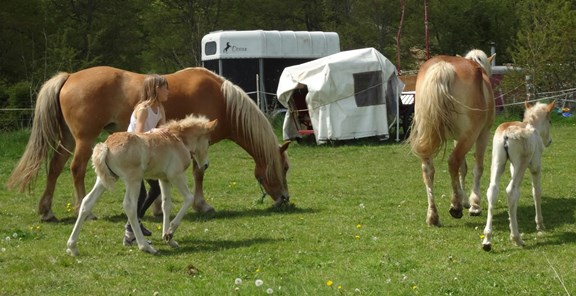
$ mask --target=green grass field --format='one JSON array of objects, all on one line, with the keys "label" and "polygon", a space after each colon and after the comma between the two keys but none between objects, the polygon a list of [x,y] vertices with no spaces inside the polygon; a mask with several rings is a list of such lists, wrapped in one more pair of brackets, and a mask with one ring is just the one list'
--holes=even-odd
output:
[{"label": "green grass field", "polygon": [[[445,160],[437,159],[436,192],[442,228],[427,227],[425,220],[427,203],[418,160],[404,144],[361,141],[337,145],[320,146],[294,143],[289,149],[291,164],[289,179],[291,198],[296,207],[283,211],[270,209],[272,202],[268,197],[259,204],[261,193],[253,174],[254,167],[252,158],[232,142],[225,141],[210,147],[211,166],[205,178],[205,196],[218,212],[205,216],[190,211],[175,235],[181,248],[173,249],[163,243],[159,229],[161,220],[150,215],[144,218],[144,224],[153,230],[152,243],[161,253],[155,256],[122,246],[123,227],[126,220],[122,210],[123,186],[120,182],[114,190],[103,195],[94,210],[99,219],[85,223],[79,238],[80,257],[70,257],[64,250],[75,219],[71,208],[73,187],[68,169],[59,179],[53,205],[54,213],[62,220],[57,223],[40,223],[37,208],[38,199],[44,189],[45,175],[41,174],[31,192],[23,194],[5,189],[0,194],[0,295],[266,295],[270,292],[274,295],[574,295],[576,290],[576,187],[574,180],[575,120],[557,118],[552,129],[554,142],[545,152],[543,163],[543,215],[547,230],[541,235],[536,234],[530,182],[526,176],[518,211],[519,226],[527,246],[518,248],[507,239],[509,234],[505,195],[502,191],[495,212],[493,250],[485,253],[480,246],[486,216],[454,219],[448,214],[450,190]],[[0,182],[4,185],[26,145],[28,132],[0,133]],[[489,147],[482,190],[485,194],[489,173]],[[94,172],[89,170],[86,182],[89,191],[94,181]],[[175,193],[175,213],[182,199]],[[502,181],[501,189],[509,179],[508,173]],[[485,211],[486,203],[483,195],[482,205]]]}]

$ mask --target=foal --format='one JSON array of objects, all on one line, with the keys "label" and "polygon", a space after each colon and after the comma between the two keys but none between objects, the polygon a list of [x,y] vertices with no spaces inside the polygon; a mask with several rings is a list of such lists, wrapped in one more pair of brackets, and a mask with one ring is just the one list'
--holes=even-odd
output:
[{"label": "foal", "polygon": [[[173,235],[194,198],[187,185],[185,170],[192,164],[191,156],[202,171],[208,167],[208,150],[210,135],[217,125],[217,120],[209,121],[206,117],[190,115],[179,121],[171,121],[162,126],[165,132],[152,132],[139,134],[126,132],[120,132],[110,135],[106,141],[95,146],[92,156],[92,161],[97,177],[94,187],[82,201],[78,217],[67,244],[67,253],[73,256],[79,255],[77,241],[82,225],[94,206],[97,200],[106,189],[111,189],[118,178],[122,179],[126,186],[123,208],[131,225],[138,225],[137,210],[137,201],[142,179],[159,179],[162,193],[163,228],[163,238],[171,247],[179,247],[173,239]],[[170,184],[174,185],[184,197],[183,205],[173,220],[169,222],[170,214],[172,206]],[[153,254],[157,252],[144,237],[140,227],[133,227],[134,234],[140,250]]]},{"label": "foal", "polygon": [[555,101],[548,104],[541,103],[531,106],[525,101],[525,114],[522,122],[504,122],[496,129],[493,140],[492,158],[490,184],[487,193],[488,206],[487,221],[484,231],[483,250],[491,251],[492,226],[493,208],[498,196],[498,182],[505,169],[506,161],[510,161],[511,180],[506,189],[508,197],[508,208],[510,225],[510,239],[519,246],[523,246],[524,242],[521,238],[518,230],[517,217],[517,204],[520,194],[520,186],[526,169],[529,168],[532,176],[532,190],[535,207],[535,219],[537,231],[544,230],[543,220],[541,210],[541,159],[544,148],[550,145],[552,141],[549,131],[550,127],[550,114],[554,107]]}]

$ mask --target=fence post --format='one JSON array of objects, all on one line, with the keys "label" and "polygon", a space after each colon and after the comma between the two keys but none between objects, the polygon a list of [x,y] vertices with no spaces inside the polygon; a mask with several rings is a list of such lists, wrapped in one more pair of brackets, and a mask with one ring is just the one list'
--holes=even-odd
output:
[{"label": "fence post", "polygon": [[530,102],[535,99],[534,97],[533,86],[531,81],[531,77],[530,75],[526,75],[525,77],[526,91],[526,99],[529,103]]}]

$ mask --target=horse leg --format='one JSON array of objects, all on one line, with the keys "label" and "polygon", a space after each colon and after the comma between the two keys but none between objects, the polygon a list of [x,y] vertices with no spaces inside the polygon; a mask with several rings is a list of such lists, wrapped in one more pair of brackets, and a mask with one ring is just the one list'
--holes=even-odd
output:
[{"label": "horse leg", "polygon": [[473,181],[472,190],[470,194],[469,201],[469,216],[479,216],[482,211],[480,204],[481,200],[480,189],[480,184],[484,169],[484,161],[485,151],[489,141],[489,137],[490,131],[485,129],[479,136],[476,142],[474,158],[475,163],[473,171]]},{"label": "horse leg", "polygon": [[[465,158],[459,170],[459,179],[460,185],[463,191],[465,192],[465,185],[466,187],[465,180],[467,175],[468,169],[468,168],[466,160]],[[469,202],[465,199],[463,201],[463,207],[466,208],[470,208],[470,206]]]},{"label": "horse leg", "polygon": [[46,186],[38,205],[38,212],[40,215],[41,221],[46,222],[57,222],[58,220],[55,216],[52,210],[52,202],[57,180],[63,169],[70,155],[70,154],[61,147],[58,147],[54,153],[50,162]]},{"label": "horse leg", "polygon": [[77,246],[77,242],[80,230],[83,224],[86,219],[90,214],[92,209],[96,203],[98,199],[106,189],[102,184],[99,178],[97,178],[94,187],[82,201],[80,208],[78,217],[75,224],[67,243],[67,247],[66,252],[70,255],[74,256],[78,256],[79,252]]},{"label": "horse leg", "polygon": [[[85,176],[88,162],[92,152],[93,141],[89,141],[81,139],[78,139],[70,167],[74,183],[75,190],[74,194],[75,202],[75,210],[78,215],[79,206],[82,200],[86,194],[85,189]],[[88,219],[95,219],[96,217],[92,213],[88,213]]]},{"label": "horse leg", "polygon": [[170,183],[162,180],[159,180],[161,191],[161,195],[163,218],[162,237],[170,246],[174,247],[178,247],[178,245],[173,239],[173,231],[171,231],[170,218],[171,211],[173,206],[172,201],[171,190]]},{"label": "horse leg", "polygon": [[145,238],[139,225],[139,222],[137,214],[137,203],[139,195],[140,187],[143,181],[139,180],[135,180],[130,182],[126,181],[126,191],[123,203],[123,207],[125,212],[127,216],[140,250],[146,252],[153,254],[156,254],[157,252],[148,242]]},{"label": "horse leg", "polygon": [[199,169],[197,164],[194,160],[193,162],[194,188],[193,209],[200,213],[206,213],[213,212],[216,210],[205,201],[203,194],[203,186],[204,170]]},{"label": "horse leg", "polygon": [[460,169],[465,161],[465,157],[472,145],[472,143],[466,139],[457,142],[455,147],[448,160],[449,171],[451,179],[452,190],[453,192],[451,202],[451,207],[449,211],[452,217],[457,218],[461,218],[462,216],[463,207],[462,203],[464,195],[463,189],[462,189],[459,176]]},{"label": "horse leg", "polygon": [[511,180],[509,184],[506,189],[508,197],[508,204],[510,235],[510,239],[514,242],[519,246],[523,246],[524,242],[521,238],[518,228],[517,219],[517,205],[520,194],[520,187],[526,167],[527,166],[521,163],[515,168],[511,168],[512,176]]},{"label": "horse leg", "polygon": [[499,181],[501,177],[505,170],[506,160],[507,160],[505,152],[503,149],[498,149],[499,145],[494,145],[492,157],[491,171],[490,178],[490,183],[487,192],[488,207],[486,225],[484,229],[484,238],[482,244],[484,251],[490,251],[491,249],[492,228],[494,204],[495,204],[498,198],[499,185]]},{"label": "horse leg", "polygon": [[422,174],[426,189],[428,202],[427,219],[427,224],[430,226],[440,226],[440,223],[437,209],[434,198],[433,191],[433,185],[434,181],[435,169],[431,158],[422,158]]},{"label": "horse leg", "polygon": [[541,166],[539,160],[537,164],[531,166],[532,184],[532,191],[535,209],[535,218],[536,228],[539,232],[544,230],[545,228],[543,223],[543,219],[541,207],[541,195],[542,191],[541,186]]},{"label": "horse leg", "polygon": [[[165,232],[169,237],[171,239],[174,233],[179,226],[188,209],[192,204],[194,200],[194,195],[190,191],[187,185],[186,177],[185,177],[184,173],[178,176],[177,176],[171,180],[171,182],[183,196],[183,203],[179,211],[175,217],[170,224],[170,228],[167,233]],[[178,245],[174,240],[168,241],[167,239],[168,244],[176,248]]]}]

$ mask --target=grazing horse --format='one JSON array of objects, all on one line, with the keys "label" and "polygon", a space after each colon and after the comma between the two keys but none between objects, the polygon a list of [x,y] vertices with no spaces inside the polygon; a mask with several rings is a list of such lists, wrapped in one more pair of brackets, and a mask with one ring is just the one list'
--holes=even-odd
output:
[{"label": "grazing horse", "polygon": [[486,225],[484,231],[483,249],[487,252],[491,250],[493,208],[498,196],[498,183],[505,169],[506,162],[510,161],[511,180],[506,189],[508,197],[508,206],[510,234],[510,239],[519,246],[523,246],[524,242],[519,233],[517,221],[517,205],[520,194],[520,187],[526,168],[530,170],[532,178],[532,190],[535,207],[535,219],[537,232],[544,230],[541,208],[541,159],[544,148],[549,146],[552,141],[549,130],[551,113],[555,105],[555,101],[548,104],[541,103],[531,106],[526,101],[524,118],[522,122],[506,122],[499,125],[494,134],[492,156],[490,184],[487,192],[488,208]]},{"label": "grazing horse", "polygon": [[[415,109],[409,140],[413,153],[421,158],[423,179],[425,184],[428,201],[427,222],[428,226],[441,226],[434,198],[433,186],[435,171],[433,159],[445,146],[449,139],[455,139],[455,146],[448,159],[452,191],[450,214],[457,219],[462,217],[463,206],[470,207],[469,214],[478,216],[481,212],[479,186],[483,168],[484,153],[487,145],[489,133],[494,120],[494,99],[490,80],[492,55],[489,59],[481,50],[472,50],[465,57],[451,56],[437,56],[427,61],[420,67],[416,82]],[[465,179],[467,168],[465,156],[475,143],[476,147],[473,185],[469,201],[464,201]]]},{"label": "grazing horse", "polygon": [[[80,208],[79,215],[67,244],[67,253],[74,256],[79,255],[77,244],[79,233],[82,226],[98,199],[106,189],[111,189],[119,177],[126,183],[126,191],[123,204],[124,210],[131,225],[138,225],[137,210],[137,203],[142,179],[159,179],[162,193],[163,227],[163,238],[171,247],[179,247],[173,239],[173,235],[186,211],[193,201],[194,197],[188,188],[185,172],[192,162],[191,155],[200,170],[205,170],[208,166],[209,135],[215,128],[218,120],[210,121],[202,116],[190,115],[179,121],[172,121],[162,126],[165,132],[134,133],[126,132],[121,132],[110,135],[104,143],[97,144],[92,155],[92,161],[97,177],[94,187],[82,201]],[[184,197],[183,205],[174,219],[169,223],[172,202],[170,185],[174,185]],[[132,227],[139,249],[152,254],[156,253],[144,237],[140,227]]]},{"label": "grazing horse", "polygon": [[[43,163],[51,156],[48,168],[46,186],[40,200],[38,210],[42,221],[57,221],[52,211],[52,202],[57,180],[69,157],[73,155],[70,167],[74,185],[75,209],[77,213],[81,199],[85,196],[85,174],[92,148],[99,134],[104,130],[110,133],[126,130],[134,107],[138,102],[145,75],[105,66],[90,68],[73,73],[59,73],[44,83],[37,98],[31,135],[24,153],[7,182],[9,188],[18,187],[21,192],[31,188]],[[236,85],[204,68],[188,68],[166,75],[170,91],[168,99],[164,104],[166,119],[181,119],[190,114],[202,114],[211,119],[218,119],[218,124],[209,141],[214,144],[224,139],[230,139],[243,148],[255,161],[255,177],[277,206],[289,201],[288,185],[286,179],[289,164],[286,152],[289,142],[279,146],[277,138],[269,121],[247,94]],[[204,173],[193,164],[195,185],[193,208],[199,212],[214,211],[213,207],[206,203],[203,194],[203,183]]]}]

